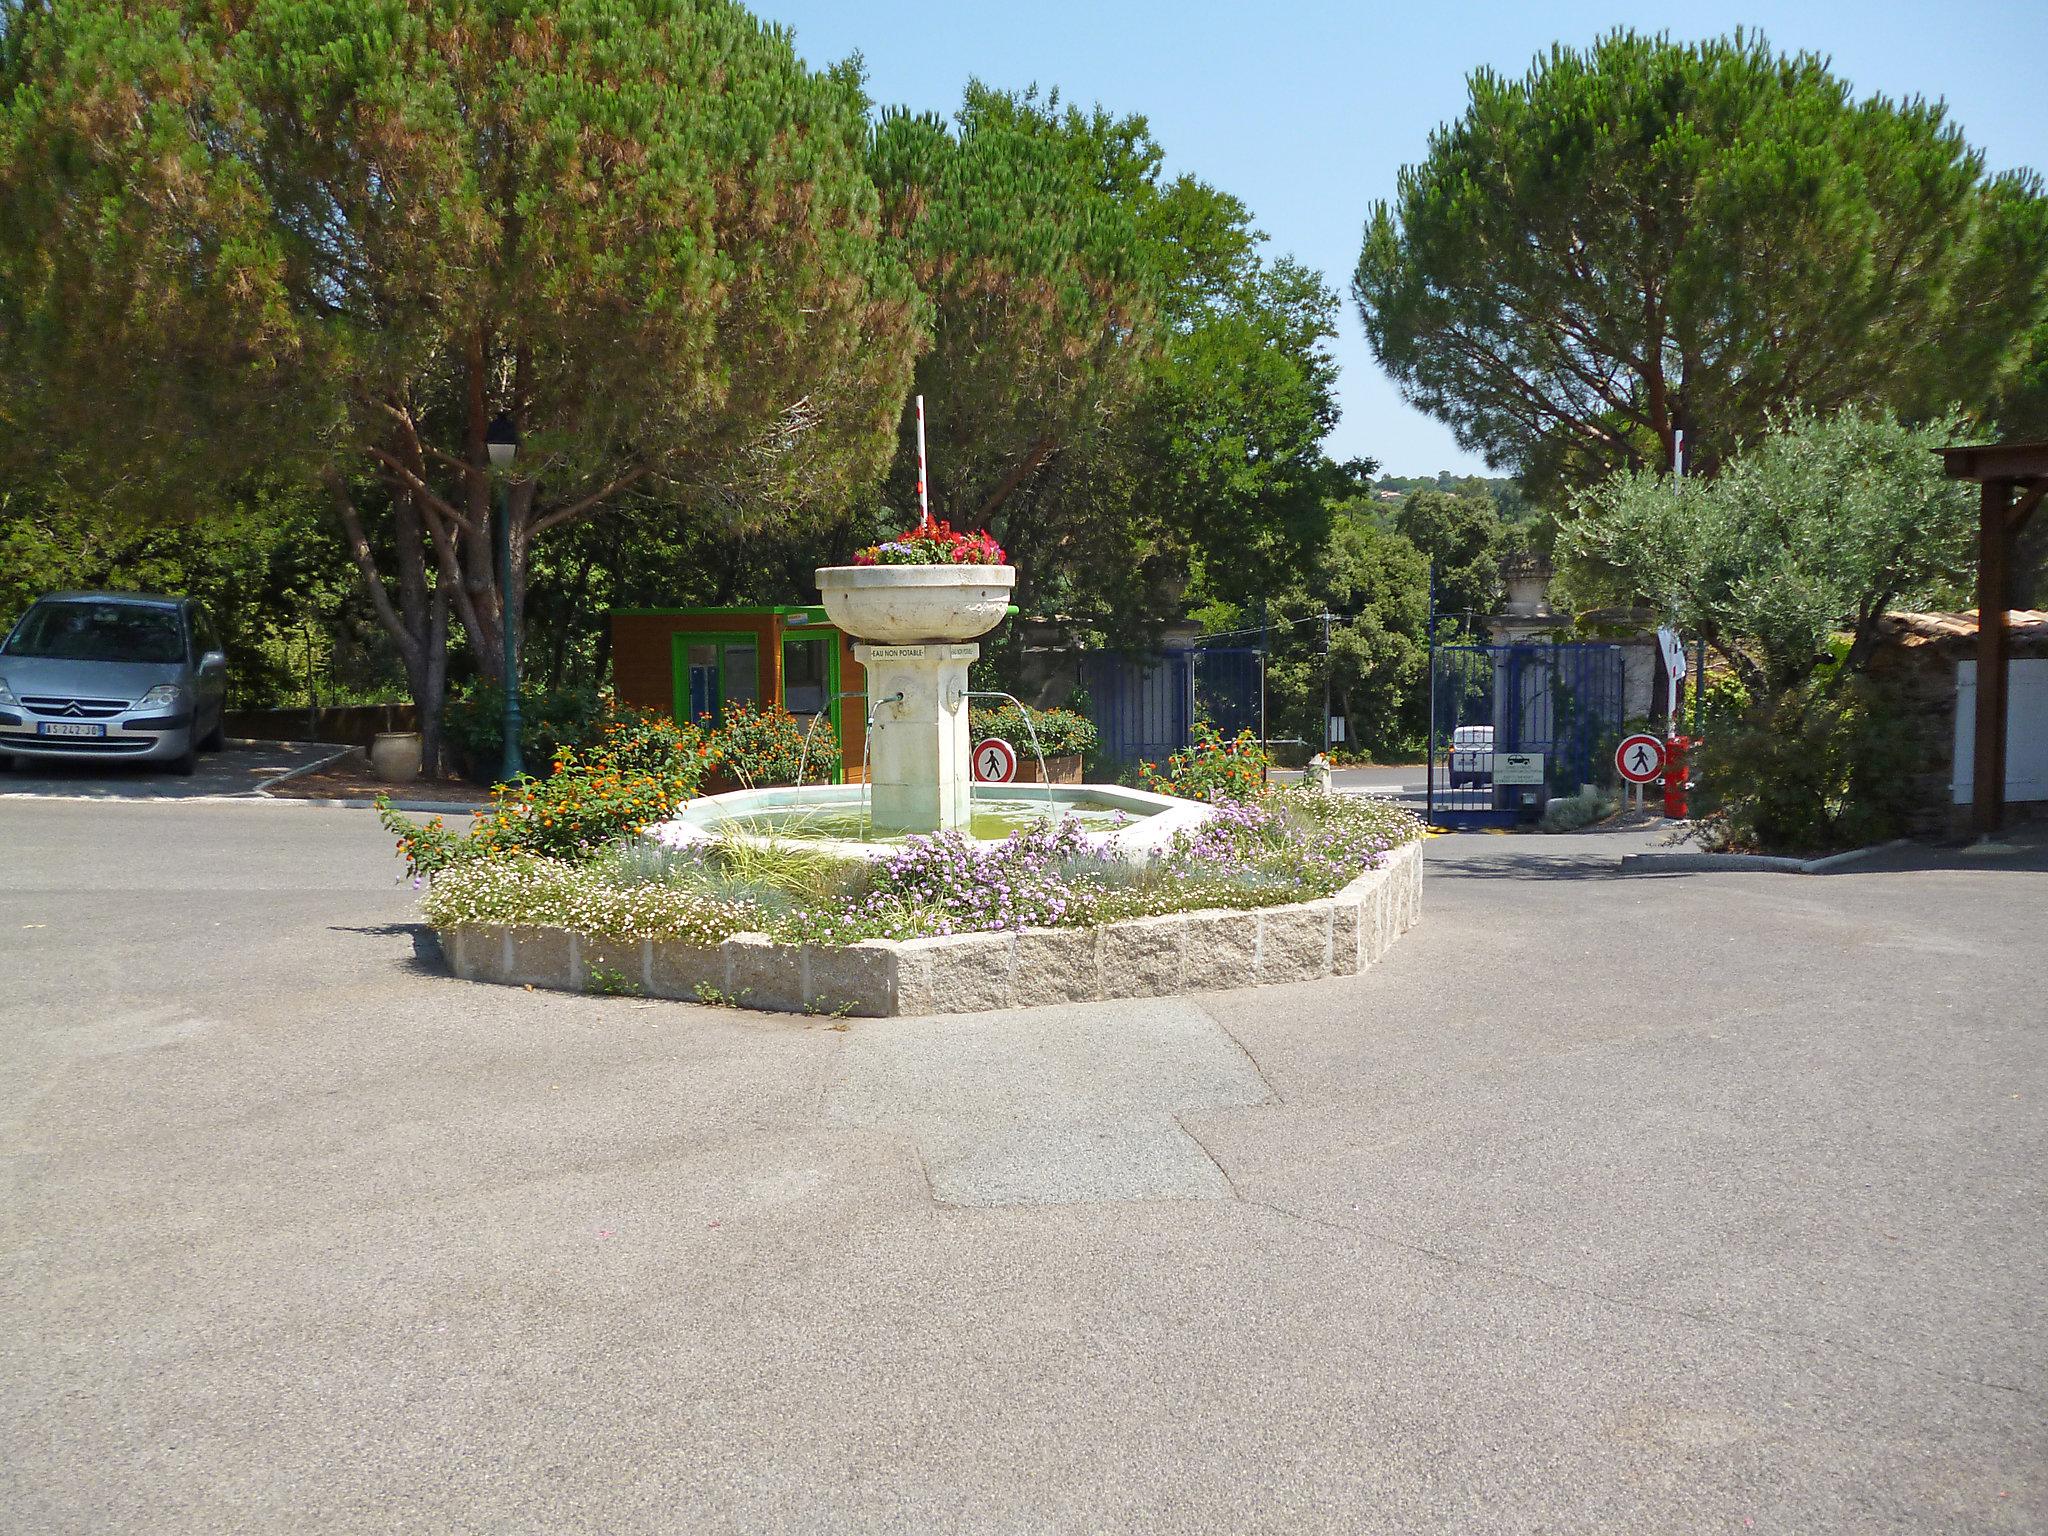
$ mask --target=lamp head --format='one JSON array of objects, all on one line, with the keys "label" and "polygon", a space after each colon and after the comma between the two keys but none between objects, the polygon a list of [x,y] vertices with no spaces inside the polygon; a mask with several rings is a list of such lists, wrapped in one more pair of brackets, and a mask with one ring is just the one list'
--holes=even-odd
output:
[{"label": "lamp head", "polygon": [[519,435],[516,425],[509,414],[501,413],[489,425],[486,436],[487,450],[492,467],[502,470],[510,467],[516,456],[519,444]]}]

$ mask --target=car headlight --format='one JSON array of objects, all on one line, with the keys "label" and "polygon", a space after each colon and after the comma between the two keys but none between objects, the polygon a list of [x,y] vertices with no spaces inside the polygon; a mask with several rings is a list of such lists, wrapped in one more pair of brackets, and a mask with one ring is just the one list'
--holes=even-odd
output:
[{"label": "car headlight", "polygon": [[182,703],[184,691],[179,684],[165,683],[151,688],[133,707],[138,710],[159,709],[174,709]]},{"label": "car headlight", "polygon": [[4,678],[0,678],[0,707],[9,708],[19,708],[19,702]]}]

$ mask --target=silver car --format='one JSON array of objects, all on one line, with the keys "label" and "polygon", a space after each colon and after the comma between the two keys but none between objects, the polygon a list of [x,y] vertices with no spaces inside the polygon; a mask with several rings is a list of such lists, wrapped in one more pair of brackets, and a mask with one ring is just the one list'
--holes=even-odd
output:
[{"label": "silver car", "polygon": [[24,767],[33,760],[159,762],[182,774],[191,774],[199,751],[222,746],[227,661],[217,634],[203,610],[192,599],[115,593],[57,593],[36,601],[0,645],[0,756]]}]

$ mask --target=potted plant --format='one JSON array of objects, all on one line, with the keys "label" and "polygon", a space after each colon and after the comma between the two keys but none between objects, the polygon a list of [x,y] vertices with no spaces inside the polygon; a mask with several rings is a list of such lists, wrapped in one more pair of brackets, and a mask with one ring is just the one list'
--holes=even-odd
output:
[{"label": "potted plant", "polygon": [[957,533],[942,521],[919,526],[857,553],[851,565],[819,568],[816,574],[824,606],[831,621],[854,638],[880,644],[964,643],[993,630],[1006,613],[1017,573],[1005,561],[1004,550],[985,532]]}]

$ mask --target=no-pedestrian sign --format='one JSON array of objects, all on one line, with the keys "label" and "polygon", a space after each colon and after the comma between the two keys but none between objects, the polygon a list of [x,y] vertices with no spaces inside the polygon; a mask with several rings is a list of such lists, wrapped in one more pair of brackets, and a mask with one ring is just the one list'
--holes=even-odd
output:
[{"label": "no-pedestrian sign", "polygon": [[1615,756],[1617,770],[1627,782],[1641,785],[1655,781],[1663,771],[1665,752],[1663,740],[1649,733],[1635,733],[1623,738],[1617,746]]},{"label": "no-pedestrian sign", "polygon": [[1006,783],[1014,779],[1017,767],[1016,749],[1006,740],[999,738],[987,738],[974,746],[972,756],[974,775],[979,782]]}]

